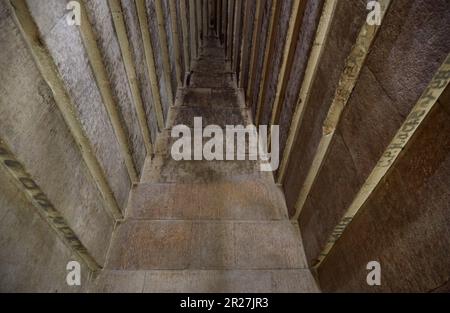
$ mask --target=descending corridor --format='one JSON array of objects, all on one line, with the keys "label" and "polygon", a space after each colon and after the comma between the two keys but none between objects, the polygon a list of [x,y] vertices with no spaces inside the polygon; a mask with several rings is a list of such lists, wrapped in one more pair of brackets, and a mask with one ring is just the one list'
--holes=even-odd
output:
[{"label": "descending corridor", "polygon": [[[450,292],[450,0],[0,0],[0,292],[323,292]],[[247,147],[245,160],[238,160],[237,151],[224,146],[226,161],[178,160],[192,150],[179,151],[174,135],[182,124],[192,135],[200,117],[205,134],[215,125],[226,134],[226,126],[256,126],[270,130],[271,153],[280,157],[276,172],[263,172],[266,160]],[[210,144],[210,138],[203,138],[204,145]]]},{"label": "descending corridor", "polygon": [[169,113],[169,124],[157,146],[157,152],[153,160],[147,160],[141,183],[133,188],[125,221],[119,225],[113,237],[105,270],[95,282],[93,291],[174,292],[313,292],[318,290],[311,274],[307,269],[298,226],[289,221],[283,195],[274,182],[272,174],[260,172],[256,161],[176,161],[170,155],[171,144],[170,131],[172,126],[181,124],[193,127],[193,117],[202,117],[205,125],[246,125],[250,122],[249,113],[239,98],[234,77],[225,61],[223,50],[215,39],[210,39],[194,67],[189,87],[180,90],[176,104]]}]

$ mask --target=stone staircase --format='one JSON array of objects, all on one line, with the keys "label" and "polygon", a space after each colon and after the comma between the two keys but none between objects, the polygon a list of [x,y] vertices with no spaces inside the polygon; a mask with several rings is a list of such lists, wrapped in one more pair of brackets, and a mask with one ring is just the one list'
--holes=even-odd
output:
[{"label": "stone staircase", "polygon": [[212,40],[204,49],[189,78],[188,88],[178,90],[177,100],[169,113],[167,129],[161,134],[156,145],[156,155],[146,163],[141,182],[132,189],[125,221],[118,226],[114,234],[105,268],[91,283],[90,291],[97,292],[275,292],[319,292],[318,288],[306,264],[298,225],[289,221],[283,194],[275,184],[271,173],[259,171],[259,161],[176,161],[172,159],[170,151],[173,140],[170,136],[170,130],[174,125],[183,124],[193,128],[194,117],[203,117],[204,126],[212,124],[222,126],[251,124],[251,113],[244,107],[228,64],[224,61],[223,48]]}]

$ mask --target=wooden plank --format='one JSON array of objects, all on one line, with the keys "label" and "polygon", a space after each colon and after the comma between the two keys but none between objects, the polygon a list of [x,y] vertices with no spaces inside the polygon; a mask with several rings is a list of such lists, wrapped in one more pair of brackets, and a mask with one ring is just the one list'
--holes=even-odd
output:
[{"label": "wooden plank", "polygon": [[165,27],[165,22],[162,4],[161,0],[155,0],[155,10],[157,19],[158,27],[158,32],[160,44],[162,61],[163,63],[163,73],[164,79],[166,83],[165,85],[169,103],[169,106],[173,105],[174,97],[172,86],[170,59],[169,60],[170,55],[168,47],[168,42],[167,35]]},{"label": "wooden plank", "polygon": [[202,35],[203,31],[202,26],[203,25],[202,20],[203,13],[202,6],[202,0],[197,0],[195,1],[196,13],[197,33],[197,43],[198,41],[197,50],[197,55],[200,56],[200,49],[203,43],[202,42]]},{"label": "wooden plank", "polygon": [[326,0],[323,9],[317,30],[315,36],[314,43],[309,58],[302,85],[300,89],[298,100],[290,128],[286,145],[281,162],[279,171],[277,177],[277,183],[282,184],[284,180],[288,163],[289,163],[293,147],[297,139],[299,130],[302,122],[306,105],[309,103],[311,90],[316,77],[318,68],[325,46],[326,41],[329,33],[337,3],[337,0]]},{"label": "wooden plank", "polygon": [[297,45],[297,42],[305,11],[307,0],[300,0],[298,1],[294,1],[293,6],[292,14],[290,18],[289,27],[285,44],[281,69],[279,74],[275,98],[272,111],[270,125],[278,125],[281,112],[285,97],[286,89],[291,72]]},{"label": "wooden plank", "polygon": [[361,209],[374,191],[398,159],[401,153],[422,124],[446,88],[450,83],[450,53],[437,72],[402,125],[362,187],[331,235],[318,259],[318,263],[314,265],[317,269],[321,265],[336,243],[342,235],[355,216]]},{"label": "wooden plank", "polygon": [[251,22],[250,19],[251,11],[250,13],[251,6],[251,2],[247,0],[245,2],[244,14],[243,25],[241,45],[242,49],[241,50],[240,64],[239,79],[238,85],[240,89],[244,88],[245,79],[243,79],[244,75],[245,75],[244,70],[246,67],[248,62],[249,50],[250,43],[247,39],[247,35],[250,30],[250,26]]},{"label": "wooden plank", "polygon": [[190,25],[189,23],[190,28],[191,50],[191,65],[194,60],[198,58],[198,42],[197,29],[196,14],[197,16],[196,9],[196,0],[189,0],[189,5]]},{"label": "wooden plank", "polygon": [[[297,220],[324,161],[338,124],[343,110],[349,99],[360,74],[362,68],[369,52],[371,46],[381,25],[376,25],[372,26],[367,23],[364,23],[359,33],[358,37],[354,46],[348,57],[333,100],[323,126],[323,135],[320,142],[313,161],[304,184],[300,192],[296,205],[296,213],[293,219]],[[382,15],[381,20],[383,21],[384,16],[390,4],[391,0],[379,0],[382,7]]]},{"label": "wooden plank", "polygon": [[182,60],[181,51],[179,43],[179,33],[177,19],[178,18],[176,4],[175,0],[169,0],[169,6],[171,23],[173,35],[173,41],[174,57],[176,77],[178,87],[181,87],[183,83],[182,75]]},{"label": "wooden plank", "polygon": [[108,213],[116,220],[122,220],[123,216],[118,205],[106,178],[105,174],[96,157],[91,143],[88,139],[76,114],[76,110],[68,94],[64,84],[60,77],[55,63],[46,47],[42,43],[38,29],[29,10],[25,0],[11,0],[11,9],[16,23],[21,32],[35,62],[42,76],[49,86],[53,93],[55,102],[67,126],[70,131],[91,174],[105,202]]},{"label": "wooden plank", "polygon": [[209,12],[209,5],[208,0],[203,0],[203,27],[203,41],[206,42],[207,38],[209,35],[209,24],[208,20]]},{"label": "wooden plank", "polygon": [[[109,0],[109,5],[113,19],[113,21],[122,55],[133,100],[139,124],[148,156],[153,153],[153,149],[150,131],[147,121],[146,114],[140,91],[135,67],[128,38],[120,0]],[[82,23],[81,27],[84,41],[89,55],[93,54],[93,59],[91,62],[94,72],[97,78],[98,85],[107,83],[107,74],[106,70],[100,58],[100,51],[96,45],[96,42],[94,34],[88,22],[82,18]],[[139,182],[136,172],[133,179],[132,177],[132,182]],[[110,101],[113,101],[111,91],[109,90]],[[117,119],[116,123],[121,123],[119,118],[117,115]],[[85,34],[83,34],[85,28],[88,28]]]},{"label": "wooden plank", "polygon": [[36,182],[26,170],[24,166],[11,151],[5,141],[0,138],[0,167],[4,168],[5,172],[10,175],[15,184],[32,204],[36,208],[37,212],[49,225],[66,246],[86,264],[90,270],[95,271],[101,269],[101,267],[75,233],[61,213],[57,210]]},{"label": "wooden plank", "polygon": [[154,57],[154,51],[148,26],[148,20],[146,8],[145,0],[135,0],[136,8],[138,16],[141,33],[143,42],[146,61],[147,70],[149,75],[151,88],[154,107],[157,119],[158,127],[159,131],[162,131],[164,128],[164,121],[162,104],[160,91],[158,83],[158,78],[156,72],[156,63]]},{"label": "wooden plank", "polygon": [[228,0],[228,10],[227,15],[228,13],[227,24],[227,37],[226,56],[227,60],[232,61],[232,48],[234,43],[233,42],[233,34],[234,14],[234,10],[235,0]]},{"label": "wooden plank", "polygon": [[235,15],[234,24],[234,40],[233,38],[234,46],[234,51],[232,63],[233,72],[237,73],[238,60],[239,54],[241,47],[240,33],[241,27],[241,23],[242,17],[241,13],[242,9],[242,0],[236,0],[235,5],[235,10],[234,17]]},{"label": "wooden plank", "polygon": [[185,66],[185,70],[186,72],[190,72],[191,70],[189,46],[189,34],[187,16],[186,0],[181,0],[180,3],[180,14],[182,30],[183,46],[183,51]]},{"label": "wooden plank", "polygon": [[281,0],[273,0],[272,5],[271,14],[271,18],[269,28],[268,38],[266,44],[263,67],[262,75],[257,103],[257,107],[255,121],[256,125],[259,126],[264,108],[264,102],[267,86],[269,74],[270,66],[275,46],[275,40],[277,35],[278,23],[281,11]]},{"label": "wooden plank", "polygon": [[259,1],[256,1],[256,8],[254,24],[252,42],[251,56],[250,61],[249,78],[249,82],[247,87],[246,96],[248,100],[247,106],[252,107],[253,91],[254,85],[256,72],[257,56],[259,51],[260,39],[261,35],[263,12],[264,14],[263,5],[263,0]]}]

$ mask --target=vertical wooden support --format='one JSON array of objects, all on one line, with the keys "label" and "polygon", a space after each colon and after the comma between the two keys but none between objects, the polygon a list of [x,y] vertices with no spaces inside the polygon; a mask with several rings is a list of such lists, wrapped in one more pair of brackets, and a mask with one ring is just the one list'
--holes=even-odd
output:
[{"label": "vertical wooden support", "polygon": [[154,56],[154,51],[150,35],[145,0],[135,0],[135,3],[138,16],[141,33],[142,38],[144,47],[144,52],[146,61],[146,65],[150,80],[153,102],[153,104],[157,120],[159,132],[163,130],[165,126],[160,92],[158,84],[158,78],[156,72],[156,66]]},{"label": "vertical wooden support", "polygon": [[245,79],[244,78],[245,74],[244,70],[246,69],[248,62],[249,49],[250,43],[247,39],[247,35],[250,30],[250,19],[251,11],[250,13],[251,5],[249,0],[244,0],[245,4],[244,13],[243,28],[242,32],[241,49],[240,66],[239,79],[238,85],[240,89],[244,88]]},{"label": "vertical wooden support", "polygon": [[180,0],[180,14],[182,30],[183,46],[183,51],[185,67],[185,72],[190,72],[191,68],[189,45],[189,33],[187,15],[186,0]]},{"label": "vertical wooden support", "polygon": [[241,47],[241,40],[240,40],[242,13],[241,15],[242,9],[242,0],[235,0],[234,27],[234,40],[233,38],[234,46],[233,59],[232,63],[233,67],[233,72],[237,72],[238,68],[238,64],[239,54]]},{"label": "vertical wooden support", "polygon": [[[134,63],[131,52],[130,44],[128,38],[120,0],[109,0],[109,5],[113,19],[113,21],[126,71],[131,93],[143,139],[148,156],[153,153],[153,149],[150,131],[147,121],[146,114],[139,87]],[[94,62],[92,65],[97,76],[103,71],[105,71],[103,75],[97,79],[98,83],[101,83],[103,79],[106,79],[106,70],[103,65],[103,69],[97,69],[98,65],[102,64],[101,61],[95,62],[96,58],[94,58]],[[88,35],[82,36],[88,39],[84,41],[95,43],[95,38],[91,30]],[[87,20],[85,26],[82,19],[82,29],[88,25]],[[132,181],[134,182],[138,182],[137,175]],[[98,51],[96,54],[101,52]]]},{"label": "vertical wooden support", "polygon": [[428,115],[450,82],[450,54],[449,54],[416,104],[413,108],[403,124],[369,176],[342,218],[335,228],[321,254],[319,256],[318,263],[313,266],[317,269],[322,263],[358,212],[363,206],[394,164]]},{"label": "vertical wooden support", "polygon": [[175,62],[175,68],[177,84],[178,87],[181,87],[183,83],[182,65],[182,60],[181,51],[179,43],[179,34],[177,18],[178,18],[176,4],[175,0],[169,0],[169,6],[171,23],[173,35],[173,46]]},{"label": "vertical wooden support", "polygon": [[198,58],[198,44],[197,27],[196,14],[197,16],[196,7],[196,0],[189,0],[189,5],[190,25],[191,55],[191,65],[194,60]]},{"label": "vertical wooden support", "polygon": [[162,4],[161,0],[154,0],[155,6],[156,15],[158,24],[158,31],[160,43],[162,60],[163,64],[163,72],[165,83],[167,95],[168,96],[169,106],[173,105],[174,96],[172,86],[170,59],[169,60],[170,55],[168,47],[167,33],[166,33],[164,16]]},{"label": "vertical wooden support", "polygon": [[[121,153],[131,181],[136,182],[138,178],[135,166],[131,154],[126,132],[123,126],[117,104],[114,99],[113,94],[108,76],[101,52],[99,48],[91,25],[88,19],[84,5],[81,4],[82,13],[81,16],[82,17],[80,31],[90,64],[93,70],[94,76],[102,98],[102,101],[105,107],[118,142]],[[143,130],[141,130],[145,145],[146,144]],[[138,112],[138,107],[136,107],[136,112]]]},{"label": "vertical wooden support", "polygon": [[203,43],[202,41],[203,33],[202,25],[203,25],[202,21],[202,17],[203,13],[202,6],[203,0],[196,0],[196,12],[197,32],[197,43],[198,41],[197,49],[198,51],[197,52],[198,58],[200,55],[200,50]]},{"label": "vertical wooden support", "polygon": [[312,48],[309,58],[301,88],[300,89],[295,111],[292,120],[286,145],[281,162],[277,178],[277,183],[281,184],[284,180],[287,168],[291,155],[294,143],[297,139],[299,130],[302,122],[304,113],[306,106],[309,102],[312,87],[315,80],[318,68],[325,46],[326,41],[329,33],[337,3],[337,0],[326,0],[324,5]]},{"label": "vertical wooden support", "polygon": [[290,18],[289,26],[284,49],[281,69],[279,74],[275,98],[272,111],[270,125],[278,125],[283,103],[284,103],[286,88],[290,76],[297,44],[297,41],[302,23],[307,1],[305,0],[301,0],[297,1],[294,1],[293,6],[292,14]]},{"label": "vertical wooden support", "polygon": [[281,0],[273,0],[272,4],[271,17],[265,51],[264,59],[263,68],[259,90],[259,93],[257,101],[257,108],[255,120],[257,126],[261,123],[262,114],[264,110],[264,106],[266,91],[270,68],[270,65],[272,60],[276,36],[277,36],[278,23],[280,15],[281,9]]},{"label": "vertical wooden support", "polygon": [[203,31],[203,39],[204,43],[205,43],[209,34],[209,24],[208,22],[209,18],[209,13],[208,15],[209,9],[209,0],[203,0],[203,8],[202,6],[203,12],[203,27],[202,25]]},{"label": "vertical wooden support", "polygon": [[[376,25],[372,26],[365,22],[361,29],[351,52],[347,59],[344,70],[341,75],[335,95],[323,125],[323,134],[307,176],[305,181],[300,191],[296,205],[296,211],[294,219],[298,218],[321,168],[336,130],[339,121],[344,108],[347,104],[352,92],[359,77],[360,73],[380,26]],[[382,20],[391,0],[379,0],[382,7]]]},{"label": "vertical wooden support", "polygon": [[59,75],[59,71],[46,47],[43,44],[40,38],[39,30],[32,17],[25,0],[11,0],[11,5],[16,23],[21,32],[39,70],[44,79],[51,88],[53,93],[55,102],[59,110],[79,149],[84,161],[88,168],[106,204],[107,211],[116,221],[123,219],[123,216],[107,180],[104,172],[96,156],[93,151],[93,147],[88,139],[76,114],[76,109],[71,100],[68,94],[64,84]]},{"label": "vertical wooden support", "polygon": [[263,0],[256,0],[256,7],[254,25],[253,29],[252,44],[249,71],[249,77],[248,84],[246,92],[246,97],[248,100],[247,106],[252,106],[253,92],[256,73],[257,56],[259,51],[261,32],[262,27],[263,9]]},{"label": "vertical wooden support", "polygon": [[222,37],[221,38],[221,42],[224,47],[225,53],[226,55],[227,39],[227,29],[228,17],[227,13],[228,7],[228,1],[230,0],[221,0],[222,2],[222,14],[221,33]]},{"label": "vertical wooden support", "polygon": [[233,40],[233,34],[234,16],[234,12],[235,0],[228,0],[228,8],[227,29],[227,39],[226,56],[228,61],[232,62],[232,58],[233,46],[234,45]]}]

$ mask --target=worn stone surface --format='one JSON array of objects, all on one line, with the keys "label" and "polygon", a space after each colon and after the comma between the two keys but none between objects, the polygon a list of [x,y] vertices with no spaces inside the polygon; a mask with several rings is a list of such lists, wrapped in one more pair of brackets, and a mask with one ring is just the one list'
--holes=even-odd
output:
[{"label": "worn stone surface", "polygon": [[0,79],[2,83],[0,87],[0,138],[5,141],[11,147],[12,151],[51,201],[66,219],[71,227],[90,251],[99,264],[103,264],[108,246],[108,242],[114,224],[108,214],[103,200],[60,113],[54,101],[52,92],[40,74],[6,6],[3,2],[0,6],[0,15],[1,41],[4,45],[0,53]]},{"label": "worn stone surface", "polygon": [[172,293],[274,293],[296,292],[301,293],[320,292],[311,274],[308,270],[190,270],[176,270],[174,271],[106,271],[101,274],[98,280],[90,289],[91,292],[117,292]]},{"label": "worn stone surface", "polygon": [[114,235],[107,265],[107,269],[123,270],[154,270],[211,269],[298,269],[307,268],[300,242],[300,234],[297,226],[288,221],[263,221],[259,222],[247,221],[144,221],[130,220],[119,226]]},{"label": "worn stone surface", "polygon": [[129,201],[127,217],[134,219],[151,219],[155,220],[174,219],[187,219],[254,220],[274,220],[287,219],[287,212],[282,191],[263,181],[245,181],[236,183],[224,182],[192,185],[188,184],[140,184],[132,190]]},{"label": "worn stone surface", "polygon": [[36,209],[25,197],[21,190],[13,184],[5,170],[0,165],[0,292],[32,292],[38,290],[42,292],[79,292],[84,291],[82,287],[69,287],[66,282],[67,271],[66,266],[69,261],[76,260],[83,264],[81,270],[83,287],[87,284],[87,276],[89,271],[79,259],[75,257],[41,217],[36,213]]},{"label": "worn stone surface", "polygon": [[[405,292],[427,292],[444,287],[450,276],[449,224],[450,194],[448,189],[450,168],[449,113],[439,104],[425,121],[422,127],[405,149],[399,160],[344,233],[318,271],[322,288],[327,291]],[[382,268],[382,285],[378,287],[370,287],[365,283],[367,272],[365,268],[368,262],[373,260],[380,261]]]}]

